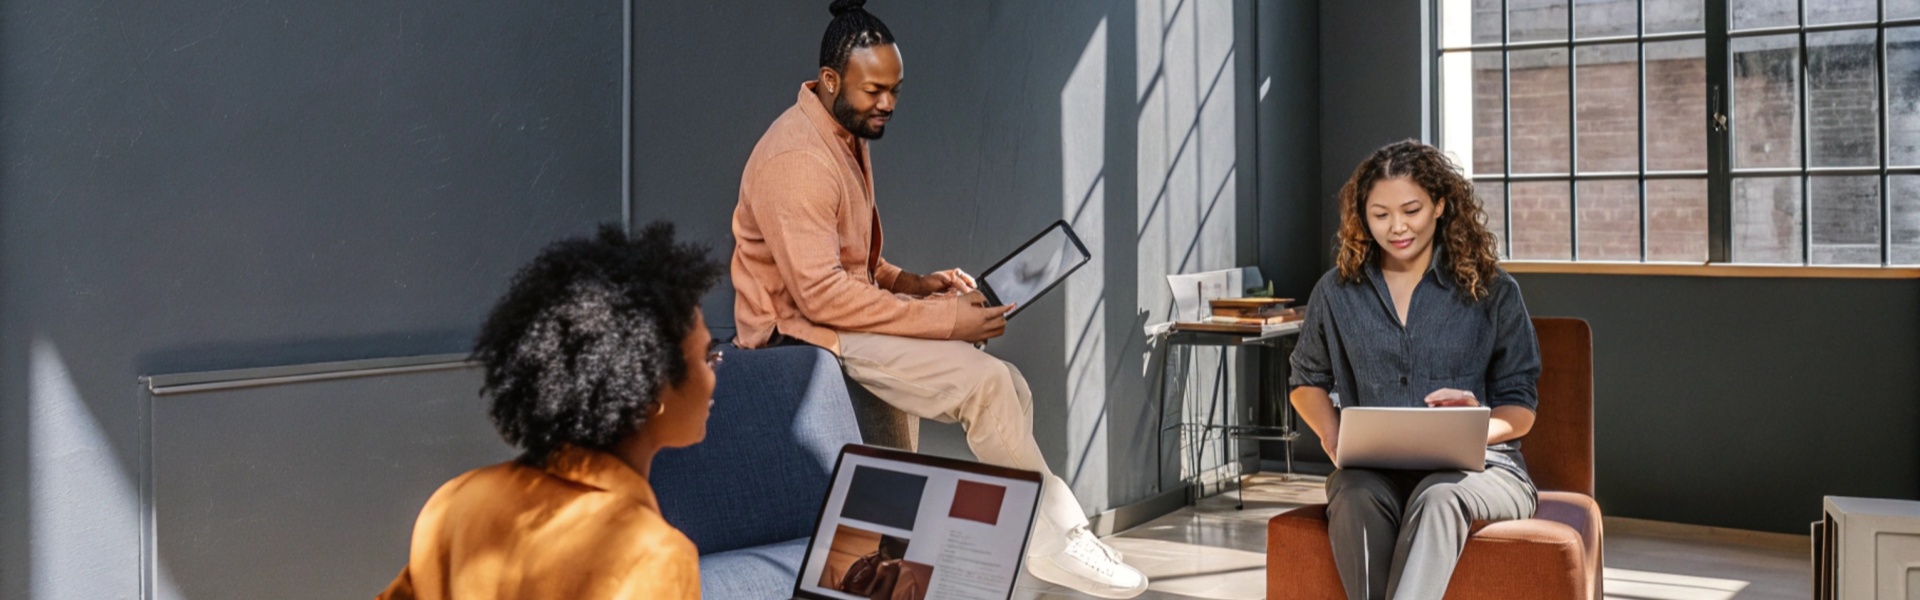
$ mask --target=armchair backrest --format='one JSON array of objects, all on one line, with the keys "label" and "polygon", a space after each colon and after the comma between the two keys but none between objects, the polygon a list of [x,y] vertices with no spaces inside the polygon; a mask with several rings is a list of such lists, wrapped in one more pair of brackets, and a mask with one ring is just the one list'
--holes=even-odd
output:
[{"label": "armchair backrest", "polygon": [[828,489],[830,475],[843,445],[861,440],[837,360],[825,350],[805,345],[743,351],[729,346],[718,373],[706,440],[689,448],[664,450],[655,458],[649,478],[666,520],[690,538],[703,555],[809,536]]},{"label": "armchair backrest", "polygon": [[1539,406],[1535,423],[1521,447],[1529,473],[1539,489],[1582,493],[1592,497],[1594,490],[1593,365],[1591,330],[1587,322],[1578,318],[1534,317],[1533,322],[1542,356],[1543,370],[1538,382]]}]

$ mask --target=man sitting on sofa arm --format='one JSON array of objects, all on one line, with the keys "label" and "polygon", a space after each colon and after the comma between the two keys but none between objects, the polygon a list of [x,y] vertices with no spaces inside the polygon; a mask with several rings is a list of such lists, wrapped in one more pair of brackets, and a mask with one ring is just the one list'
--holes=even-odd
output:
[{"label": "man sitting on sofa arm", "polygon": [[837,0],[821,48],[818,79],[801,84],[795,104],[776,119],[753,150],[744,171],[732,227],[736,244],[732,265],[739,347],[756,348],[792,341],[826,348],[839,357],[846,374],[885,402],[909,414],[964,426],[971,451],[983,462],[1045,474],[1040,512],[1029,547],[1028,568],[1037,577],[1099,596],[1128,599],[1145,591],[1148,579],[1092,533],[1073,491],[1049,469],[1032,434],[1031,393],[1019,370],[972,345],[1003,333],[1009,306],[988,308],[971,278],[955,269],[922,276],[905,271],[881,258],[882,231],[873,196],[868,141],[880,138],[895,108],[903,71],[900,53],[887,26],[863,8],[864,0]]}]

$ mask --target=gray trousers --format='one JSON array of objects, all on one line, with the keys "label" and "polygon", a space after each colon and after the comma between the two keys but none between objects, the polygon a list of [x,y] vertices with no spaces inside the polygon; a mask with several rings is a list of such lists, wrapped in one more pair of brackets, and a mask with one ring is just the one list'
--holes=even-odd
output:
[{"label": "gray trousers", "polygon": [[1441,599],[1475,520],[1498,521],[1533,517],[1538,496],[1531,482],[1505,469],[1490,466],[1483,472],[1340,469],[1327,478],[1329,536],[1339,576],[1350,600],[1396,600]]}]

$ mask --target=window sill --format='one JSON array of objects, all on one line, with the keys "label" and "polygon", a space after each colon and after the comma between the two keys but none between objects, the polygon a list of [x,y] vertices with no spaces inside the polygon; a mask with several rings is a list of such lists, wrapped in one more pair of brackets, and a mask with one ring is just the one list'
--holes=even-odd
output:
[{"label": "window sill", "polygon": [[1755,265],[1679,263],[1575,262],[1567,261],[1502,261],[1498,264],[1509,273],[1524,274],[1653,275],[1658,276],[1777,278],[1888,279],[1920,279],[1920,267],[1833,266]]}]

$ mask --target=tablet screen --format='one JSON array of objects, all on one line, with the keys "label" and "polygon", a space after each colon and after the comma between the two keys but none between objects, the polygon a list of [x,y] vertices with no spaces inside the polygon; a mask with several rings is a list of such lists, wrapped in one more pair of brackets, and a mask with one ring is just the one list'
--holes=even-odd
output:
[{"label": "tablet screen", "polygon": [[1017,312],[1044,293],[1087,260],[1089,256],[1065,223],[1057,223],[981,277],[1001,305],[1015,304]]}]

